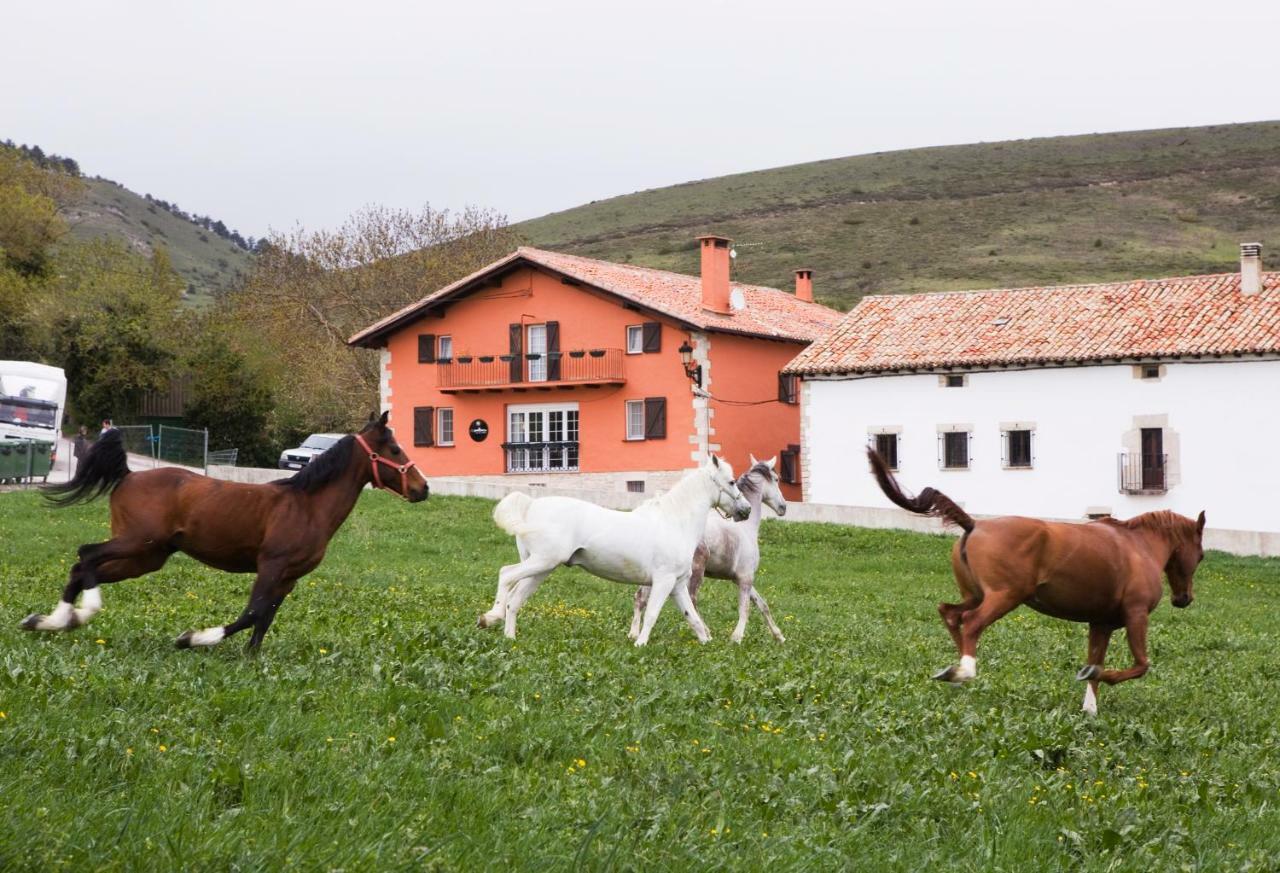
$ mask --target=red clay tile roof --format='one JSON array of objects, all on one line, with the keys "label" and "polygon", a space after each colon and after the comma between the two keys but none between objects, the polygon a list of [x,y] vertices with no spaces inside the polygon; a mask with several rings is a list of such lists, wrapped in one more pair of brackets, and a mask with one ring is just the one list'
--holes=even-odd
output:
[{"label": "red clay tile roof", "polygon": [[809,346],[788,365],[786,372],[804,375],[852,374],[907,369],[963,368],[1094,361],[1111,359],[1280,353],[1280,273],[1264,273],[1261,293],[1242,296],[1238,273],[1089,285],[865,297],[829,335]]},{"label": "red clay tile roof", "polygon": [[728,316],[701,309],[701,277],[523,247],[517,251],[383,319],[350,337],[349,345],[379,346],[386,335],[429,310],[433,305],[470,291],[476,283],[494,272],[525,263],[542,268],[631,301],[651,311],[671,317],[695,329],[743,334],[806,343],[824,335],[840,321],[841,313],[820,304],[798,300],[793,294],[777,289],[733,283],[730,289],[741,290],[746,306]]}]

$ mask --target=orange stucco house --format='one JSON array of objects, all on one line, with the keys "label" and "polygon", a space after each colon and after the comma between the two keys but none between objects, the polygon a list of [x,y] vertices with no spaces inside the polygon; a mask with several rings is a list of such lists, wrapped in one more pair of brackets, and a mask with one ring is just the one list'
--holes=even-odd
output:
[{"label": "orange stucco house", "polygon": [[428,476],[523,476],[532,484],[574,484],[600,490],[660,491],[713,450],[742,470],[750,452],[760,459],[780,455],[787,497],[799,500],[799,405],[794,383],[779,373],[803,348],[835,326],[841,314],[813,301],[811,272],[798,270],[795,293],[731,282],[730,240],[711,236],[700,238],[701,276],[691,276],[524,247],[360,331],[348,341],[354,346],[381,349],[382,403],[407,450]]}]

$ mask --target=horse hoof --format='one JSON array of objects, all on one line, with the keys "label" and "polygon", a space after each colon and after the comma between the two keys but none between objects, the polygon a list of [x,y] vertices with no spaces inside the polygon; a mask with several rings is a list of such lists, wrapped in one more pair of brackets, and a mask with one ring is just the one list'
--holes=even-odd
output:
[{"label": "horse hoof", "polygon": [[20,623],[19,627],[24,630],[32,631],[36,630],[39,623],[44,617],[43,615],[37,613],[33,613],[28,616]]},{"label": "horse hoof", "polygon": [[934,674],[931,678],[938,681],[955,682],[956,669],[955,666],[949,666]]},{"label": "horse hoof", "polygon": [[191,630],[188,630],[180,635],[175,642],[175,646],[179,649],[187,649],[192,647],[192,638],[195,632]]},{"label": "horse hoof", "polygon": [[1079,681],[1088,681],[1096,679],[1100,676],[1102,671],[1100,667],[1096,665],[1085,665],[1077,674],[1075,678]]}]

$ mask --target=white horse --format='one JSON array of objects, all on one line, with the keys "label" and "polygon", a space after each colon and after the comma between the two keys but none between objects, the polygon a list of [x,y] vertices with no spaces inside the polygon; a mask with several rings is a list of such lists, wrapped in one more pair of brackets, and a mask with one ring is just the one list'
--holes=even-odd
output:
[{"label": "white horse", "polygon": [[[738,586],[739,619],[730,639],[735,643],[740,643],[746,631],[750,603],[754,602],[761,613],[771,633],[778,642],[785,642],[785,637],[773,618],[765,600],[753,586],[760,561],[758,535],[762,517],[762,504],[768,506],[779,516],[785,515],[787,506],[779,487],[779,478],[775,470],[777,457],[763,463],[750,456],[751,467],[736,483],[751,506],[751,516],[744,522],[732,522],[716,515],[709,516],[702,541],[695,552],[689,589],[691,598],[696,609],[698,590],[706,576],[734,581]],[[641,626],[641,616],[650,598],[651,587],[645,586],[637,589],[629,637],[637,639]]]},{"label": "white horse", "polygon": [[731,466],[713,455],[708,463],[686,474],[670,491],[646,502],[630,513],[611,510],[574,498],[549,496],[535,500],[518,491],[508,495],[495,508],[493,518],[500,528],[515,536],[521,562],[501,567],[494,606],[478,618],[479,627],[491,627],[505,619],[505,636],[514,638],[518,610],[558,565],[579,566],[596,576],[620,582],[652,586],[656,596],[651,599],[634,644],[644,646],[665,600],[672,593],[701,643],[711,638],[695,608],[688,590],[693,553],[700,544],[710,508],[715,508],[744,520],[752,509],[736,485]]}]

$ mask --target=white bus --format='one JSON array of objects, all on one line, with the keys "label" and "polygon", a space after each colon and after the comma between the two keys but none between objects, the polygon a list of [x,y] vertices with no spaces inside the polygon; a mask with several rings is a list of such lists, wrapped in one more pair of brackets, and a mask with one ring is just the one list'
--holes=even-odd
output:
[{"label": "white bus", "polygon": [[37,363],[18,361],[0,361],[0,439],[26,439],[56,444],[60,435],[66,396],[66,379],[63,369]]}]

